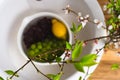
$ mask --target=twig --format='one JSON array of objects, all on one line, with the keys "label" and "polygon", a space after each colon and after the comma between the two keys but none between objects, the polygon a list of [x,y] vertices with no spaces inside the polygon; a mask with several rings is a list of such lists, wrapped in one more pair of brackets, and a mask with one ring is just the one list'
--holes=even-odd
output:
[{"label": "twig", "polygon": [[32,60],[28,60],[26,63],[17,70],[16,70],[12,76],[9,78],[11,79],[22,69]]},{"label": "twig", "polygon": [[[62,65],[60,67],[60,72],[63,72],[64,64],[66,63],[62,63]],[[63,59],[64,62],[66,58],[66,54]],[[68,51],[67,49],[65,54],[69,53],[68,52]]]},{"label": "twig", "polygon": [[35,56],[38,58],[40,58],[46,54],[53,53],[54,53],[60,50],[65,50],[65,48],[57,48],[57,49],[46,51],[48,52],[45,52],[42,54]]},{"label": "twig", "polygon": [[52,80],[50,78],[38,69],[37,67],[29,57],[29,59],[30,61],[36,70],[36,71],[44,76],[50,80]]},{"label": "twig", "polygon": [[84,42],[87,42],[92,41],[97,39],[97,40],[105,38],[108,38],[112,36],[109,35],[107,36],[103,36],[95,38],[87,39],[89,40],[84,40]]},{"label": "twig", "polygon": [[89,70],[90,68],[88,66],[87,72],[84,77],[83,80],[86,80],[86,78],[89,74]]}]

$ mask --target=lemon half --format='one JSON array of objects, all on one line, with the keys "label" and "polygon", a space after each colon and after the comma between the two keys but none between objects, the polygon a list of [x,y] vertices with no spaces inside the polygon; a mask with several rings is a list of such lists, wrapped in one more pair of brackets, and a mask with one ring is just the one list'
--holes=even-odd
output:
[{"label": "lemon half", "polygon": [[52,19],[52,31],[55,37],[56,36],[58,38],[62,39],[66,39],[67,35],[67,30],[65,25],[61,22],[56,19]]}]

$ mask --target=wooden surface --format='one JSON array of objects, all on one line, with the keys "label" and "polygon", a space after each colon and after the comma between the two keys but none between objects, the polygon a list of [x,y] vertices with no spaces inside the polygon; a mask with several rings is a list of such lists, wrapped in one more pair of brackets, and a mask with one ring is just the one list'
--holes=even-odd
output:
[{"label": "wooden surface", "polygon": [[[111,65],[115,63],[116,63],[120,64],[120,56],[118,56],[116,55],[117,51],[120,51],[120,49],[116,50],[108,50],[104,53],[101,61],[98,66],[94,72],[90,77],[89,80],[120,80],[120,69],[118,70],[111,70]],[[98,0],[99,3],[102,7],[105,3],[106,5],[107,0]],[[105,12],[104,14],[106,18],[106,20],[109,16],[109,14],[108,16]]]}]

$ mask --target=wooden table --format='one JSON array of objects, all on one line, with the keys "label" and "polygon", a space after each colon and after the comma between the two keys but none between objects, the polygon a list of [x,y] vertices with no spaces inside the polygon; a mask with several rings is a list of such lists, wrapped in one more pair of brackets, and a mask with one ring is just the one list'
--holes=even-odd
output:
[{"label": "wooden table", "polygon": [[[111,65],[115,63],[116,63],[120,64],[120,56],[117,56],[116,53],[118,51],[120,51],[120,49],[116,50],[107,50],[107,52],[105,52],[103,56],[101,61],[98,66],[94,72],[90,77],[89,80],[120,80],[120,69],[118,70],[111,70]],[[99,4],[102,6],[108,1],[106,0],[98,0]],[[109,16],[109,14],[108,16],[105,12],[104,14],[106,18],[106,20]]]}]

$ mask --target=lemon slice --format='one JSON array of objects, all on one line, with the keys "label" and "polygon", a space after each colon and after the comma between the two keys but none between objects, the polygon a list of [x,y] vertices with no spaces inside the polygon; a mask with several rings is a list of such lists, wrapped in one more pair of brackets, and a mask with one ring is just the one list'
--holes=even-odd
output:
[{"label": "lemon slice", "polygon": [[52,22],[52,31],[55,37],[56,36],[58,38],[62,39],[66,39],[67,35],[67,30],[65,25],[61,22],[55,19],[53,19]]}]

